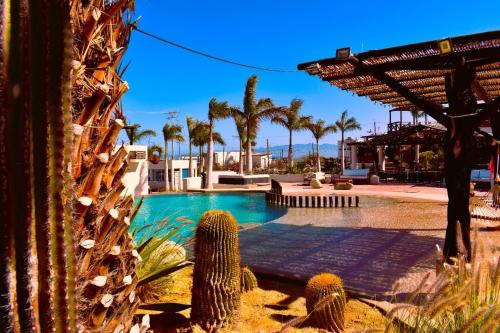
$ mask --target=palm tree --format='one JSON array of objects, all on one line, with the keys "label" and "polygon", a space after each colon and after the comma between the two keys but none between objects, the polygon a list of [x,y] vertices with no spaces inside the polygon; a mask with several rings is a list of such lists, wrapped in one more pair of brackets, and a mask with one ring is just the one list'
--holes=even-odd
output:
[{"label": "palm tree", "polygon": [[337,129],[341,131],[341,169],[343,174],[345,167],[345,160],[344,153],[345,149],[344,144],[344,133],[350,131],[356,130],[360,130],[361,126],[354,117],[352,117],[348,118],[347,114],[347,110],[344,110],[341,115],[341,118],[335,122]]},{"label": "palm tree", "polygon": [[235,124],[237,131],[239,139],[239,173],[243,175],[243,162],[242,155],[243,145],[246,135],[246,123],[245,119],[240,112],[233,112],[232,115],[235,122]]},{"label": "palm tree", "polygon": [[271,118],[283,108],[276,108],[270,98],[263,98],[257,101],[255,98],[255,92],[257,81],[257,76],[252,74],[247,81],[244,98],[244,108],[243,112],[239,110],[233,111],[240,113],[245,120],[247,129],[246,130],[246,165],[247,173],[252,174],[252,142],[256,137],[261,120]]},{"label": "palm tree", "polygon": [[[161,156],[163,152],[163,150],[161,146],[155,144],[148,147],[148,160],[151,161],[156,164],[161,158]],[[157,155],[154,153],[158,153]]]},{"label": "palm tree", "polygon": [[290,170],[293,166],[293,149],[292,136],[294,131],[304,130],[311,119],[311,116],[302,116],[300,113],[300,109],[303,105],[303,101],[299,99],[293,99],[291,102],[289,107],[285,108],[271,119],[271,122],[276,123],[289,130],[288,162]]},{"label": "palm tree", "polygon": [[319,140],[329,133],[333,133],[337,131],[337,127],[333,124],[329,125],[325,125],[325,121],[323,119],[318,119],[315,123],[311,120],[307,125],[307,129],[309,129],[313,135],[316,140],[317,167],[317,171],[321,173],[321,166],[319,150]]},{"label": "palm tree", "polygon": [[[172,160],[175,160],[175,155],[174,142],[183,142],[185,141],[184,138],[180,132],[179,133],[175,135],[175,136],[171,138],[172,154]],[[177,125],[180,129],[180,131],[182,131],[182,127],[181,125]],[[180,153],[179,151],[179,155],[180,157]]]},{"label": "palm tree", "polygon": [[156,137],[157,134],[156,131],[147,129],[142,131],[138,131],[141,126],[140,124],[134,123],[136,124],[125,126],[124,128],[126,132],[129,142],[130,145],[134,145],[134,143],[139,141],[146,137],[150,137],[151,136]]},{"label": "palm tree", "polygon": [[172,184],[169,183],[169,179],[168,174],[169,174],[168,159],[169,152],[168,147],[169,140],[173,140],[177,138],[180,134],[182,130],[181,126],[175,124],[171,125],[166,123],[162,130],[164,138],[165,146],[165,191],[169,191],[170,188],[174,189],[173,188],[173,174],[171,178],[172,180]]},{"label": "palm tree", "polygon": [[213,168],[213,135],[214,121],[216,120],[225,119],[231,116],[232,109],[227,102],[217,102],[215,98],[212,98],[209,103],[208,115],[209,123],[209,138],[207,154],[208,156],[208,165],[206,182],[205,186],[208,190],[213,188],[212,180]]},{"label": "palm tree", "polygon": [[[203,159],[204,151],[204,146],[209,144],[210,139],[209,128],[209,124],[203,121],[199,121],[197,125],[194,129],[194,135],[192,139],[194,146],[199,147],[200,172],[201,173],[204,169],[204,157]],[[225,142],[222,137],[221,133],[213,131],[212,136],[213,142],[214,142],[224,146]]]},{"label": "palm tree", "polygon": [[188,135],[189,153],[189,177],[193,177],[192,168],[192,151],[193,139],[195,135],[195,131],[197,127],[200,123],[200,121],[195,120],[194,121],[192,117],[188,116],[186,119]]}]

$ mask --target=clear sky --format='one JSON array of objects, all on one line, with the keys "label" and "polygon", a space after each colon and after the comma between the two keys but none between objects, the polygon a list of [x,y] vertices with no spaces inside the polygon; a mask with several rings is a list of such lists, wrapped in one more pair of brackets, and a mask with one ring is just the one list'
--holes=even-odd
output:
[{"label": "clear sky", "polygon": [[[295,70],[298,63],[333,57],[337,48],[350,46],[354,53],[404,44],[500,29],[500,0],[482,1],[331,1],[256,0],[250,1],[200,1],[136,0],[136,16],[140,16],[139,27],[146,31],[204,52],[252,65]],[[185,118],[189,115],[198,119],[206,119],[208,103],[211,97],[228,101],[231,105],[242,106],[244,88],[247,78],[254,73],[258,75],[257,97],[271,97],[277,105],[287,105],[295,97],[305,100],[302,113],[334,122],[345,109],[361,123],[364,130],[348,134],[358,138],[376,125],[380,130],[385,130],[388,119],[387,109],[366,99],[340,90],[306,73],[271,73],[247,69],[219,62],[172,47],[135,32],[124,61],[132,60],[125,77],[131,89],[123,97],[123,107],[129,123],[140,123],[142,127],[156,130],[159,134],[149,142],[163,144],[161,130],[167,118],[162,112],[178,111],[178,122],[185,126]],[[287,131],[280,126],[264,122],[258,135],[257,147],[264,146],[267,138],[272,146],[289,143]],[[236,131],[232,120],[216,122],[216,130],[222,133],[229,149],[237,149]],[[294,134],[294,143],[309,143],[313,139],[308,132]],[[337,143],[339,133],[327,136],[323,143]]]}]

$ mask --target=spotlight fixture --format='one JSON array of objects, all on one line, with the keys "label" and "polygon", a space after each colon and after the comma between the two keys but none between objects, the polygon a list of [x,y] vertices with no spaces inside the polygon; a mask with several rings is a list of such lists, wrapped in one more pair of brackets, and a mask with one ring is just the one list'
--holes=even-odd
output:
[{"label": "spotlight fixture", "polygon": [[452,53],[453,51],[452,47],[452,43],[450,39],[442,39],[437,42],[440,54],[442,55],[446,55]]},{"label": "spotlight fixture", "polygon": [[344,60],[349,58],[351,55],[351,48],[349,47],[344,47],[346,48],[341,48],[336,50],[336,59],[340,60]]}]

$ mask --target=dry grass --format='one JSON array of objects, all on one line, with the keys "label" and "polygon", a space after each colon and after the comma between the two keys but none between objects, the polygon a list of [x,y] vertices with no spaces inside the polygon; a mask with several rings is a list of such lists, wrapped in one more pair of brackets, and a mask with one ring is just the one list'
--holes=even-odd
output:
[{"label": "dry grass", "polygon": [[[221,333],[234,332],[261,332],[265,333],[279,331],[285,322],[306,314],[305,298],[303,297],[304,287],[295,284],[259,279],[259,288],[242,295],[242,303],[239,323],[231,330],[222,330]],[[366,328],[383,330],[385,324],[383,315],[377,310],[368,305],[357,300],[352,299],[347,302],[345,318],[346,324],[345,332],[353,332],[360,331]],[[168,317],[160,314],[151,315],[152,328],[155,333],[164,332],[181,332],[188,326],[189,314],[190,310],[188,309],[175,316]],[[175,288],[164,301],[188,304],[191,303],[192,267],[183,270],[175,275]],[[291,328],[285,331],[291,333],[299,332],[303,333],[326,332],[312,327],[304,327],[300,328]],[[193,332],[199,333],[205,332],[198,327],[194,327]]]}]

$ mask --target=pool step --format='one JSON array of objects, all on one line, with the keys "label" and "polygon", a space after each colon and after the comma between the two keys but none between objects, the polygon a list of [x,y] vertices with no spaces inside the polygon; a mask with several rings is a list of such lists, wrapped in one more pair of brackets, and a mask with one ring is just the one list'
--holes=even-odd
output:
[{"label": "pool step", "polygon": [[270,192],[266,192],[265,197],[267,203],[275,205],[291,207],[314,208],[336,208],[355,207],[359,207],[359,196],[327,195],[316,196],[312,195],[286,195]]}]

